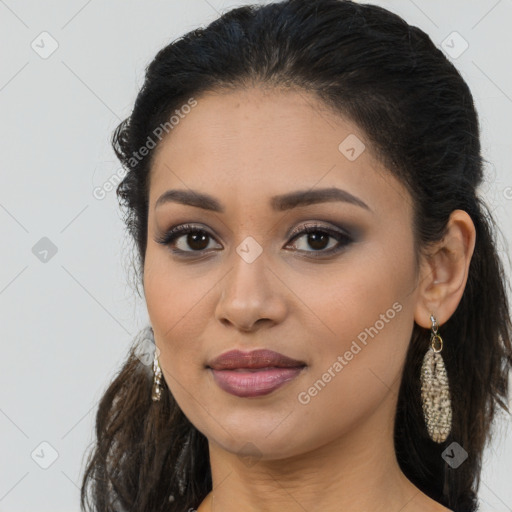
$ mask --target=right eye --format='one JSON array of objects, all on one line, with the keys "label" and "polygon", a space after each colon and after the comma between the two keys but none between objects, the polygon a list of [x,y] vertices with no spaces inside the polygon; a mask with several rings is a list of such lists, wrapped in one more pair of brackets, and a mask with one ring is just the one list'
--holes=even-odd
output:
[{"label": "right eye", "polygon": [[[204,242],[209,238],[214,238],[207,231],[187,224],[184,224],[171,229],[162,236],[156,239],[156,242],[170,247],[173,253],[191,253],[204,251],[209,244]],[[177,245],[176,241],[182,238],[186,238],[182,246],[186,246],[190,247],[194,250],[190,251],[182,248],[173,249],[173,247]]]}]

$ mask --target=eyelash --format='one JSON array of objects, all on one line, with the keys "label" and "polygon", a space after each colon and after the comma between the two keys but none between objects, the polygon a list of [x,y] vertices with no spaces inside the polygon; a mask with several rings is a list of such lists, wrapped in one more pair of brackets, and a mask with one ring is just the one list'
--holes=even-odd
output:
[{"label": "eyelash", "polygon": [[[299,252],[312,253],[314,258],[328,255],[332,255],[337,253],[353,242],[353,239],[347,234],[316,224],[310,224],[301,226],[302,230],[295,230],[291,234],[290,243],[304,235],[315,233],[319,233],[326,234],[338,241],[338,246],[327,250],[321,250],[305,251],[299,250]],[[205,234],[211,238],[215,238],[207,231],[188,224],[184,224],[173,228],[154,240],[158,243],[169,247],[175,240],[191,233],[198,233]],[[180,249],[171,249],[172,252],[184,257],[191,257],[187,253],[194,253],[201,254],[205,250],[200,250],[184,251]],[[318,256],[314,253],[320,253]]]}]

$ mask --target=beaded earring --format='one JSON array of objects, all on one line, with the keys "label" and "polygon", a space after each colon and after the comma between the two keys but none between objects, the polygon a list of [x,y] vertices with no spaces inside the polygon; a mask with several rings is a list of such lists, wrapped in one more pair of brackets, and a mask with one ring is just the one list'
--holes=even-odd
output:
[{"label": "beaded earring", "polygon": [[443,348],[443,341],[441,337],[438,333],[438,325],[435,318],[432,314],[430,318],[432,323],[431,336],[431,345],[424,357],[421,369],[421,395],[423,412],[426,425],[430,438],[437,443],[441,443],[445,441],[450,433],[452,422],[452,410],[448,378],[441,352]]}]

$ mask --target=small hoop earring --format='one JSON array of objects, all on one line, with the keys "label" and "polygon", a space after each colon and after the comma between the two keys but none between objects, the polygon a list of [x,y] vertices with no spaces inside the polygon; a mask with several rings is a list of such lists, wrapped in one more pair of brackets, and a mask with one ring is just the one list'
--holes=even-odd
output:
[{"label": "small hoop earring", "polygon": [[439,327],[433,313],[430,317],[432,323],[430,340],[431,345],[424,357],[421,372],[421,391],[422,407],[425,421],[429,436],[435,443],[441,443],[446,440],[451,431],[452,421],[452,409],[448,378],[441,352],[443,348],[443,341],[438,332]]}]

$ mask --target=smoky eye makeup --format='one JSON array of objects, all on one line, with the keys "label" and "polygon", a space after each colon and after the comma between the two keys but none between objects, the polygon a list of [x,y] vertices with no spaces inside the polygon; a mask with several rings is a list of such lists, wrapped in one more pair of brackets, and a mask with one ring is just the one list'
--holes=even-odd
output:
[{"label": "smoky eye makeup", "polygon": [[[314,258],[328,258],[344,250],[359,239],[359,229],[352,226],[346,226],[330,221],[313,220],[315,221],[299,222],[286,233],[283,249],[296,252],[301,255]],[[224,248],[213,232],[201,223],[181,223],[160,231],[154,238],[155,242],[164,246],[175,256],[188,258],[202,256],[216,251],[220,251]]]}]

